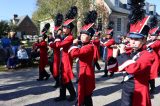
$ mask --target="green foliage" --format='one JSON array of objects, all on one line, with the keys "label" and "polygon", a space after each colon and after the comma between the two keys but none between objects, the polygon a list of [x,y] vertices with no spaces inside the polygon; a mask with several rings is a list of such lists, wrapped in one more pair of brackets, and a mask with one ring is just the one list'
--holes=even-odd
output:
[{"label": "green foliage", "polygon": [[91,0],[37,0],[37,10],[33,13],[32,18],[35,21],[33,22],[37,21],[42,20],[46,18],[51,18],[53,19],[54,17],[58,12],[64,14],[67,12],[70,7],[76,5],[78,8],[78,12],[82,13],[81,14],[80,16],[81,16],[87,11],[89,11],[89,7],[90,7]]},{"label": "green foliage", "polygon": [[16,25],[11,22],[9,23],[10,31],[16,32],[17,30],[17,25]]},{"label": "green foliage", "polygon": [[0,36],[4,35],[4,34],[10,30],[10,28],[7,21],[0,21]]},{"label": "green foliage", "polygon": [[[77,21],[81,21],[78,23],[82,24],[83,18],[84,18],[84,14],[90,10],[90,7],[93,2],[93,0],[37,0],[37,10],[33,13],[32,18],[33,21],[37,26],[39,29],[40,20],[50,19],[54,19],[54,18],[57,13],[62,13],[65,17],[65,15],[71,6],[77,6],[78,10],[78,14],[77,18],[75,22],[76,25]],[[76,35],[77,31],[76,27],[74,31],[76,33],[73,35]],[[78,29],[80,29],[79,27],[82,25],[79,26],[78,24]]]}]

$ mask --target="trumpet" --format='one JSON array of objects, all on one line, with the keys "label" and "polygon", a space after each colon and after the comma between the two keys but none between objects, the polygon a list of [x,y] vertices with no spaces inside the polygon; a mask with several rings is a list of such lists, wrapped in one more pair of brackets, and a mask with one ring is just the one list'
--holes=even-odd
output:
[{"label": "trumpet", "polygon": [[118,49],[122,48],[121,47],[121,45],[125,45],[124,49],[127,49],[125,50],[129,49],[133,49],[131,48],[136,49],[138,47],[131,47],[126,45],[122,43],[120,44],[116,44],[111,46],[111,48]]},{"label": "trumpet", "polygon": [[120,48],[120,45],[116,44],[114,45],[109,46],[112,48]]}]

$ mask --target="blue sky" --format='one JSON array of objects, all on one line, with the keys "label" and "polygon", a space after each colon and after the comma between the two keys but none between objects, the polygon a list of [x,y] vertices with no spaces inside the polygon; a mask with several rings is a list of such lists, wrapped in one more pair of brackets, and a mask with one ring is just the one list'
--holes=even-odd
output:
[{"label": "blue sky", "polygon": [[160,15],[160,0],[146,0],[147,2],[152,3],[156,5],[156,10]]},{"label": "blue sky", "polygon": [[18,14],[20,16],[29,15],[31,17],[33,12],[35,11],[36,7],[36,1],[38,0],[0,0],[0,20],[10,20],[13,16],[13,14]]},{"label": "blue sky", "polygon": [[[36,7],[36,1],[38,0],[0,0],[0,20],[8,20],[12,18],[13,16],[13,14],[18,14],[19,16],[28,15],[31,17],[33,12],[35,11]],[[157,5],[157,11],[160,15],[160,0],[145,0],[149,2]]]}]

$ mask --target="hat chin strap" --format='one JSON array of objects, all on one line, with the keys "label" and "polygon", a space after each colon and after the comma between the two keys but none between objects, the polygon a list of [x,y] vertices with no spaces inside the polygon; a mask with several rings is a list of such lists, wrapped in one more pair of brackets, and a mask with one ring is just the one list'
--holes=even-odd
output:
[{"label": "hat chin strap", "polygon": [[90,43],[90,39],[88,42],[82,42],[83,45],[86,45]]}]

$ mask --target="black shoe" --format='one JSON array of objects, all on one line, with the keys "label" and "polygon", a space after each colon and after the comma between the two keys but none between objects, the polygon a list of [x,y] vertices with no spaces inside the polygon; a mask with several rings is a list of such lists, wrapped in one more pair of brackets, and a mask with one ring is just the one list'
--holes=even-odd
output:
[{"label": "black shoe", "polygon": [[119,82],[122,84],[125,82],[123,81]]},{"label": "black shoe", "polygon": [[155,94],[155,89],[151,89],[150,92],[150,94]]},{"label": "black shoe", "polygon": [[114,73],[112,73],[108,76],[111,77],[115,76],[114,75]]},{"label": "black shoe", "polygon": [[43,78],[39,78],[39,79],[36,80],[38,81],[43,81]]},{"label": "black shoe", "polygon": [[66,100],[66,97],[58,97],[54,99],[56,102]]},{"label": "black shoe", "polygon": [[150,99],[154,99],[154,95],[152,94],[150,94]]},{"label": "black shoe", "polygon": [[50,77],[50,75],[48,74],[45,79],[46,80],[48,80]]},{"label": "black shoe", "polygon": [[101,69],[101,67],[97,69],[100,71]]},{"label": "black shoe", "polygon": [[76,98],[76,96],[72,96],[68,98],[67,101],[74,101]]},{"label": "black shoe", "polygon": [[109,77],[107,76],[109,75],[105,74],[101,77]]},{"label": "black shoe", "polygon": [[57,88],[59,87],[59,84],[56,84],[52,87]]}]

